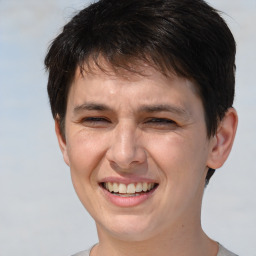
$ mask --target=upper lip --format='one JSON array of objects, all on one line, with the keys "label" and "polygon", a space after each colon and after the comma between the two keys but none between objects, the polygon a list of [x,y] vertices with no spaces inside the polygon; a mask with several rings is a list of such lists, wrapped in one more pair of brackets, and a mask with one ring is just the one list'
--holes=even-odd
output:
[{"label": "upper lip", "polygon": [[145,177],[128,177],[130,178],[122,177],[115,177],[109,176],[111,177],[106,177],[100,180],[99,183],[104,183],[108,182],[117,183],[121,183],[127,185],[133,183],[137,183],[141,182],[141,183],[145,182],[150,183],[158,183],[156,184],[160,183],[158,182],[154,179],[149,178]]}]

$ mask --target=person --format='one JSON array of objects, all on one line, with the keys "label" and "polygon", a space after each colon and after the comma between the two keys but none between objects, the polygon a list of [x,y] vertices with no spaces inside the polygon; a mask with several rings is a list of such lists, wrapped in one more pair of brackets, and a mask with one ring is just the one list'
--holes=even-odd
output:
[{"label": "person", "polygon": [[70,168],[73,185],[80,200],[95,221],[97,229],[99,241],[91,250],[81,252],[75,255],[107,256],[146,255],[170,256],[177,255],[214,256],[235,255],[216,241],[209,238],[203,231],[200,219],[202,198],[204,190],[215,170],[223,165],[231,150],[235,135],[238,120],[236,111],[233,107],[235,76],[235,59],[236,45],[232,33],[218,12],[202,0],[100,0],[77,13],[64,27],[62,31],[51,44],[45,59],[45,66],[49,72],[48,93],[58,141],[65,162]]}]

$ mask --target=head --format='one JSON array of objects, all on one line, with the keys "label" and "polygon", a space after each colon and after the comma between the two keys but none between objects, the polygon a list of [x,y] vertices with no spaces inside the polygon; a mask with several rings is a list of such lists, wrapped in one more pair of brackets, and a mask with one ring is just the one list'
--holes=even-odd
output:
[{"label": "head", "polygon": [[[102,231],[107,230],[130,239],[140,240],[158,232],[162,232],[175,223],[198,223],[204,186],[209,180],[215,169],[222,165],[230,152],[238,119],[232,107],[234,97],[235,41],[228,27],[217,11],[201,0],[128,0],[124,1],[102,0],[81,11],[65,26],[62,31],[52,43],[45,59],[45,65],[49,72],[48,91],[53,116],[55,120],[58,140],[66,162],[70,167],[72,178],[77,194]],[[136,189],[145,183],[146,194],[134,195],[132,200],[121,199],[120,190]],[[114,183],[119,183],[119,196],[108,192],[113,189]],[[104,211],[103,217],[99,212]]]},{"label": "head", "polygon": [[[68,95],[77,67],[84,76],[96,66],[101,70],[105,69],[101,59],[105,60],[115,73],[121,74],[125,70],[132,73],[140,72],[142,65],[147,64],[167,76],[174,75],[188,79],[194,83],[195,88],[203,103],[207,134],[210,138],[215,134],[219,123],[233,103],[235,78],[235,42],[231,32],[217,11],[201,0],[129,0],[125,1],[103,0],[91,5],[78,13],[69,23],[64,26],[63,30],[52,43],[45,59],[45,65],[49,72],[48,91],[53,118],[59,122],[63,138],[65,138],[65,119]],[[210,168],[205,182],[208,182],[214,170]]]}]

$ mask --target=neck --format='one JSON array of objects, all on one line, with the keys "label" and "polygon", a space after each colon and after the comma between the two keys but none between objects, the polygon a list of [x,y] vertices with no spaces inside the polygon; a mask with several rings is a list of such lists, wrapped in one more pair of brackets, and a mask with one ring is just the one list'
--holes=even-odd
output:
[{"label": "neck", "polygon": [[126,256],[130,255],[151,256],[175,256],[179,255],[188,256],[196,256],[200,255],[211,256],[216,256],[218,251],[218,247],[217,243],[211,240],[203,231],[200,224],[198,229],[198,223],[189,223],[177,225],[176,227],[170,227],[164,232],[153,237],[139,241],[133,241],[125,239],[123,240],[117,237],[111,236],[98,228],[99,239],[99,243],[93,250],[91,254],[93,256]]}]

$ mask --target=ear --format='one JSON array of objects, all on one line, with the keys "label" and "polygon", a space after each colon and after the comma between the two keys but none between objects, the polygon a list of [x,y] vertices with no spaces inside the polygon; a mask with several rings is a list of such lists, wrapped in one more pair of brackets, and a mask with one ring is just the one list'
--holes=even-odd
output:
[{"label": "ear", "polygon": [[214,169],[220,168],[224,163],[228,157],[232,147],[236,132],[238,122],[238,118],[236,110],[233,108],[229,108],[224,117],[218,126],[218,127],[217,131],[215,135],[212,139],[212,146],[211,146],[207,164],[208,167]]},{"label": "ear", "polygon": [[66,164],[69,165],[69,157],[68,157],[66,141],[61,132],[60,123],[59,119],[56,118],[55,121],[55,130],[59,145],[61,151],[63,155],[63,158]]}]

